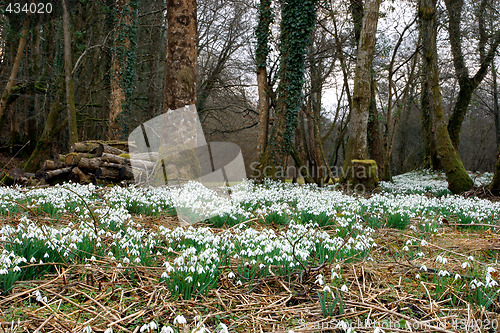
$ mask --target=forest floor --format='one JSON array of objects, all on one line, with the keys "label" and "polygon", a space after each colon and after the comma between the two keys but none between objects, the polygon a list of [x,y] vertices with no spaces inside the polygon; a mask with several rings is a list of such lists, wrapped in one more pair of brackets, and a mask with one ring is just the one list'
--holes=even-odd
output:
[{"label": "forest floor", "polygon": [[[443,176],[423,171],[397,176],[392,183],[382,183],[380,193],[365,195],[346,194],[332,186],[321,188],[268,182],[261,186],[246,181],[233,188],[231,200],[219,200],[192,184],[185,192],[156,188],[83,186],[75,184],[38,188],[0,187],[0,332],[350,332],[497,332],[500,320],[499,254],[500,248],[500,201],[477,198],[488,193],[480,187],[464,196],[450,195]],[[193,204],[201,195],[210,218],[193,225],[181,227],[174,211]],[[491,175],[473,175],[477,186],[487,183]]]}]

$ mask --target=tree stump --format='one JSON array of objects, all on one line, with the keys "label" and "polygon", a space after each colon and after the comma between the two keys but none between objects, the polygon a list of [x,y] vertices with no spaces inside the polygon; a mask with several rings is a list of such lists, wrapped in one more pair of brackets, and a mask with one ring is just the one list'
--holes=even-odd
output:
[{"label": "tree stump", "polygon": [[372,160],[351,160],[351,174],[349,178],[349,182],[358,189],[361,187],[364,189],[370,190],[378,187],[378,181],[379,183],[378,175],[378,171],[376,161]]}]

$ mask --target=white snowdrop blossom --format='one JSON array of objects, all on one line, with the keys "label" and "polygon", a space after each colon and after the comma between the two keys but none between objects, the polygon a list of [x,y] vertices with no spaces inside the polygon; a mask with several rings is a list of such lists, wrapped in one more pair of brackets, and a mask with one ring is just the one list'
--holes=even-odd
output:
[{"label": "white snowdrop blossom", "polygon": [[161,333],[174,333],[174,331],[170,326],[166,327],[168,326],[163,326],[161,330]]},{"label": "white snowdrop blossom", "polygon": [[348,292],[348,288],[345,284],[341,286],[340,290],[343,292]]},{"label": "white snowdrop blossom", "polygon": [[187,323],[187,322],[184,316],[183,315],[179,315],[175,317],[173,323],[176,324],[183,325]]}]

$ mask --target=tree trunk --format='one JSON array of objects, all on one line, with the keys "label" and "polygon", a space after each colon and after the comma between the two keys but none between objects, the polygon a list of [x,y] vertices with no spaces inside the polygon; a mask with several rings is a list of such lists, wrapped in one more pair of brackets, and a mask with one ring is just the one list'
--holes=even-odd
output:
[{"label": "tree trunk", "polygon": [[419,0],[418,14],[419,15],[422,38],[424,85],[426,85],[428,106],[430,117],[431,129],[440,161],[445,171],[448,182],[448,187],[452,193],[460,193],[468,190],[473,186],[473,182],[467,173],[457,152],[453,146],[448,131],[445,120],[439,83],[439,75],[437,63],[437,48],[436,43],[437,29],[436,6],[437,0]]},{"label": "tree trunk", "polygon": [[422,122],[422,133],[424,141],[424,168],[429,168],[435,171],[441,170],[441,165],[436,147],[436,143],[433,132],[432,127],[430,110],[429,91],[428,92],[429,86],[422,82],[421,104]]},{"label": "tree trunk", "polygon": [[265,152],[268,138],[269,116],[269,103],[267,73],[267,59],[269,52],[269,45],[270,26],[272,19],[271,0],[260,0],[259,17],[258,25],[256,29],[257,44],[256,53],[257,73],[258,95],[259,101],[258,108],[259,118],[257,152],[257,156],[260,160]]},{"label": "tree trunk", "polygon": [[361,160],[367,159],[367,130],[369,111],[371,100],[371,82],[372,64],[376,39],[376,35],[379,13],[380,0],[368,0],[365,5],[363,21],[357,55],[356,69],[352,105],[352,114],[349,126],[349,137],[343,169],[344,173],[340,176],[342,182],[348,181],[350,172],[351,163],[352,159]]},{"label": "tree trunk", "polygon": [[494,108],[493,112],[494,112],[495,125],[496,141],[497,146],[500,146],[500,109],[498,91],[497,74],[497,70],[495,65],[493,61],[492,64],[492,68],[493,90],[493,94]]},{"label": "tree trunk", "polygon": [[489,189],[496,195],[500,195],[500,144],[498,147],[497,161],[495,166],[494,175],[492,181],[489,185]]},{"label": "tree trunk", "polygon": [[74,85],[72,71],[72,62],[71,43],[70,18],[66,0],[62,0],[63,14],[63,24],[64,46],[64,59],[65,79],[66,101],[68,122],[69,134],[69,145],[70,145],[78,141],[78,139],[75,99],[74,92]]},{"label": "tree trunk", "polygon": [[111,89],[109,119],[109,131],[108,136],[110,140],[122,139],[126,139],[129,133],[130,127],[130,99],[134,90],[135,68],[135,45],[137,6],[137,1],[133,0],[117,0],[115,3],[116,11],[115,22],[116,30],[114,34],[113,42],[111,66]]},{"label": "tree trunk", "polygon": [[45,125],[43,132],[34,149],[23,168],[27,172],[34,172],[39,170],[44,160],[48,158],[50,154],[51,143],[55,136],[65,127],[63,122],[61,120],[61,112],[63,108],[61,101],[65,90],[62,85],[56,93],[55,99],[52,103]]},{"label": "tree trunk", "polygon": [[282,17],[280,29],[281,37],[280,51],[281,53],[279,75],[280,80],[277,91],[278,99],[274,121],[266,151],[263,158],[265,166],[271,166],[271,171],[263,176],[274,178],[283,178],[288,164],[288,158],[294,147],[295,133],[297,122],[298,114],[302,108],[303,100],[303,86],[305,70],[305,57],[311,41],[311,35],[316,22],[316,8],[317,0],[290,0],[283,3],[281,9]]},{"label": "tree trunk", "polygon": [[370,159],[372,159],[376,161],[378,168],[378,174],[381,179],[384,174],[385,176],[384,152],[383,148],[384,148],[380,126],[379,115],[377,107],[376,99],[375,78],[375,74],[372,70],[372,76],[370,100],[369,115],[367,127],[367,131],[368,149]]},{"label": "tree trunk", "polygon": [[24,21],[23,25],[16,55],[14,60],[12,69],[10,74],[9,79],[4,89],[2,96],[0,100],[0,119],[4,117],[4,115],[7,105],[8,100],[15,82],[20,65],[26,43],[27,36],[28,32],[28,28],[30,20],[29,14]]},{"label": "tree trunk", "polygon": [[485,0],[482,1],[481,6],[483,9],[479,11],[478,20],[479,20],[480,32],[482,37],[479,44],[480,62],[479,69],[473,77],[469,77],[469,70],[465,63],[465,59],[462,48],[462,36],[460,27],[464,1],[462,0],[445,0],[449,18],[449,27],[450,43],[455,71],[458,81],[460,87],[457,100],[454,106],[452,114],[448,122],[448,130],[454,147],[458,151],[461,127],[473,94],[486,75],[489,66],[493,59],[500,44],[500,30],[496,31],[492,39],[490,48],[487,54],[485,54],[484,45],[486,42],[484,34],[484,30]]},{"label": "tree trunk", "polygon": [[167,42],[165,74],[164,79],[164,112],[171,110],[175,110],[185,106],[196,104],[196,66],[197,52],[196,33],[197,29],[196,0],[167,0],[167,20],[168,24],[167,35]]}]

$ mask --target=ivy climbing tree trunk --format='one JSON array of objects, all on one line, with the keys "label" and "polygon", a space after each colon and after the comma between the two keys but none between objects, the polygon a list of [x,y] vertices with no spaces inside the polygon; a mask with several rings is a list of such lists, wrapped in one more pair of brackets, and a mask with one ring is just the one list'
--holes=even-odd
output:
[{"label": "ivy climbing tree trunk", "polygon": [[468,190],[473,186],[473,182],[467,173],[457,152],[453,146],[447,128],[443,110],[442,100],[439,82],[439,75],[437,63],[437,47],[436,43],[437,29],[436,6],[437,0],[419,0],[418,7],[418,13],[422,39],[423,73],[423,79],[427,95],[426,100],[426,105],[428,108],[432,134],[432,138],[435,142],[438,156],[447,176],[449,190],[453,193],[460,193]]},{"label": "ivy climbing tree trunk", "polygon": [[116,0],[114,10],[115,30],[113,39],[110,82],[111,86],[109,121],[109,133],[108,135],[110,139],[126,139],[131,129],[130,123],[131,111],[131,98],[134,90],[137,28],[137,14],[138,0]]},{"label": "ivy climbing tree trunk", "polygon": [[267,58],[270,50],[269,45],[270,26],[273,18],[271,6],[271,0],[261,0],[259,5],[258,24],[255,32],[257,40],[256,54],[257,72],[258,97],[259,99],[258,109],[259,117],[258,132],[257,155],[259,159],[262,157],[266,148],[268,138],[269,116],[269,99],[268,92],[267,69]]},{"label": "ivy climbing tree trunk", "polygon": [[70,16],[66,0],[62,0],[63,14],[63,28],[64,50],[64,58],[65,80],[66,103],[69,134],[69,145],[70,145],[78,141],[77,120],[77,115],[75,103],[74,88],[74,82],[72,72],[72,64],[71,39],[70,20]]},{"label": "ivy climbing tree trunk", "polygon": [[460,89],[459,90],[458,96],[448,123],[448,130],[454,147],[458,151],[461,127],[473,94],[476,89],[484,78],[500,44],[500,29],[493,34],[490,47],[487,53],[484,48],[487,39],[486,32],[484,28],[484,24],[487,0],[482,0],[480,5],[481,9],[478,16],[481,38],[482,42],[479,43],[480,65],[475,75],[471,77],[465,62],[462,45],[462,35],[460,27],[464,1],[462,0],[445,0],[446,7],[448,12],[449,22],[448,26],[450,38],[450,44],[453,57],[453,62]]},{"label": "ivy climbing tree trunk", "polygon": [[28,15],[24,21],[16,54],[8,81],[5,87],[2,95],[0,101],[0,119],[4,119],[4,114],[8,104],[9,97],[14,86],[17,76],[21,62],[25,47],[28,31],[29,24],[30,20]]},{"label": "ivy climbing tree trunk", "polygon": [[351,160],[365,160],[367,157],[367,130],[370,104],[371,104],[372,65],[375,45],[376,41],[376,32],[378,23],[380,0],[368,0],[365,5],[358,49],[352,103],[352,113],[349,125],[349,137],[343,169],[344,171],[341,176],[341,181],[345,182],[350,180]]},{"label": "ivy climbing tree trunk", "polygon": [[303,88],[305,69],[305,59],[311,40],[311,34],[316,22],[316,8],[317,0],[283,0],[281,9],[282,19],[280,29],[281,34],[280,55],[279,83],[277,92],[278,98],[274,121],[266,151],[263,158],[267,165],[272,166],[265,176],[275,178],[284,178],[289,156],[294,149],[294,135],[297,124],[297,116],[302,107],[303,99]]}]

